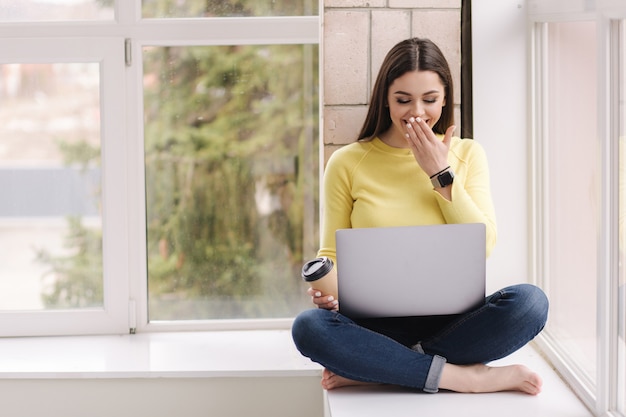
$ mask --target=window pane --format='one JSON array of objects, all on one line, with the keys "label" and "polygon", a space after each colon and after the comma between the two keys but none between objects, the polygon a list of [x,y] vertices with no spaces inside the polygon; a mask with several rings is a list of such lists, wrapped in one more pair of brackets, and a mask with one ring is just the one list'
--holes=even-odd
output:
[{"label": "window pane", "polygon": [[149,321],[166,320],[291,317],[310,303],[300,276],[303,261],[314,256],[318,246],[318,72],[317,45],[275,45],[268,46],[154,47],[144,48],[144,89],[149,309]]},{"label": "window pane", "polygon": [[0,189],[4,195],[0,202],[0,251],[3,255],[0,265],[0,310],[34,310],[66,308],[88,308],[102,306],[102,249],[100,205],[100,173],[99,166],[100,142],[99,65],[95,63],[65,64],[0,64]]},{"label": "window pane", "polygon": [[620,264],[618,302],[618,324],[619,328],[618,347],[618,384],[617,388],[619,409],[626,416],[626,227],[625,223],[626,217],[626,20],[623,20],[619,27],[619,69],[618,73],[619,93],[619,165],[620,169],[619,186],[619,227],[620,239],[619,244]]},{"label": "window pane", "polygon": [[318,15],[318,0],[188,0],[183,2],[176,0],[142,0],[142,15],[146,18],[190,18],[213,17],[272,16],[313,16]]},{"label": "window pane", "polygon": [[64,21],[87,20],[112,20],[114,16],[114,0],[0,0],[0,21],[7,22],[32,21]]},{"label": "window pane", "polygon": [[596,383],[596,307],[598,227],[600,196],[599,142],[596,130],[596,58],[596,39],[595,22],[569,22],[564,23],[550,23],[548,27],[547,80],[548,105],[544,116],[547,121],[547,136],[543,145],[546,155],[547,168],[543,179],[546,187],[547,211],[544,234],[546,241],[546,286],[551,302],[551,312],[546,330],[582,377],[590,386]]}]

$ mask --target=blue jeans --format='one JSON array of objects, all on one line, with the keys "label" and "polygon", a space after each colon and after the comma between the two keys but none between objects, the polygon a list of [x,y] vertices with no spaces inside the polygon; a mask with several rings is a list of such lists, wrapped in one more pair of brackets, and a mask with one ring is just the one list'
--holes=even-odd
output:
[{"label": "blue jeans", "polygon": [[292,327],[292,336],[299,352],[336,374],[357,381],[398,385],[423,390],[427,392],[437,392],[443,367],[446,362],[459,365],[485,363],[505,357],[525,345],[541,331],[546,323],[549,303],[543,291],[533,285],[523,284],[505,288],[487,297],[484,304],[465,314],[449,316],[415,317],[357,320],[352,320],[337,312],[323,309],[306,310],[297,316]]}]

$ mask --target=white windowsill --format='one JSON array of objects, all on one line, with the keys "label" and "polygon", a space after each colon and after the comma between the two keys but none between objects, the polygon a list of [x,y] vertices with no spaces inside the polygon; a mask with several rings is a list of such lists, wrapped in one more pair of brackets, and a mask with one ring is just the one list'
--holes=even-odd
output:
[{"label": "white windowsill", "polygon": [[[11,338],[0,339],[0,380],[21,379],[97,379],[150,378],[293,377],[320,377],[322,368],[301,355],[294,346],[289,330],[257,330],[250,331],[176,332],[148,333],[119,336],[90,336]],[[540,372],[544,378],[544,391],[538,398],[514,393],[468,395],[443,392],[437,395],[422,395],[395,387],[353,387],[329,392],[327,404],[333,417],[352,416],[356,411],[363,416],[379,416],[382,410],[393,410],[398,417],[413,415],[414,410],[429,410],[440,416],[457,415],[460,408],[466,410],[468,416],[482,415],[486,402],[496,407],[515,403],[511,416],[546,415],[553,417],[588,417],[592,415],[582,404],[543,358],[529,345],[511,356],[493,364],[523,363]]]},{"label": "white windowsill", "polygon": [[461,394],[442,390],[437,394],[427,394],[392,386],[371,386],[351,387],[330,391],[327,395],[329,407],[332,412],[332,417],[378,417],[382,415],[391,415],[395,417],[414,417],[417,409],[422,416],[455,417],[461,415],[465,417],[482,417],[491,411],[497,415],[505,415],[509,417],[593,417],[593,415],[576,396],[550,365],[537,351],[531,343],[508,357],[491,363],[494,367],[519,363],[527,366],[540,374],[544,383],[542,393],[537,396],[531,396],[516,392],[503,392],[484,394]]},{"label": "white windowsill", "polygon": [[253,331],[188,332],[144,333],[134,335],[12,338],[0,339],[0,379],[127,378],[150,378],[185,377],[189,378],[230,377],[317,376],[321,375],[321,367],[300,355],[292,342],[290,330],[259,330]]}]

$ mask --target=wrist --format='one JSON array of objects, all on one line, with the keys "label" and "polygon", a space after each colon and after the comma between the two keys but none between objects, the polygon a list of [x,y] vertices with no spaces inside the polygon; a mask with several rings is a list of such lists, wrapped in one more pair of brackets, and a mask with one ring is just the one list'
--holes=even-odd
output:
[{"label": "wrist", "polygon": [[453,171],[449,166],[441,171],[431,176],[431,183],[434,188],[444,188],[452,185],[455,176]]}]

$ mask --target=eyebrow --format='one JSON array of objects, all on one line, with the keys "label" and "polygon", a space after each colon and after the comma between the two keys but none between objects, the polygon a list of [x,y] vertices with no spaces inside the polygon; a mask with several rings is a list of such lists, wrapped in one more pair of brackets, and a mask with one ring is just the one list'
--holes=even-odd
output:
[{"label": "eyebrow", "polygon": [[[432,90],[428,91],[421,95],[424,96],[434,94],[438,94],[441,92],[438,90]],[[411,96],[411,94],[407,92],[401,91],[403,90],[399,90],[397,91],[396,91],[392,94],[397,94]]]}]

